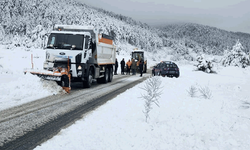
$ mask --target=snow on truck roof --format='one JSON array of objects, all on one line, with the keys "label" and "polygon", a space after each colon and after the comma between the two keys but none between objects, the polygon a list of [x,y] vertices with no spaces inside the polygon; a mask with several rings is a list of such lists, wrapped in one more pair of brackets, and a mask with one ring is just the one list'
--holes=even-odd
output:
[{"label": "snow on truck roof", "polygon": [[94,31],[94,27],[92,26],[87,26],[71,25],[62,25],[56,24],[53,29],[51,33],[62,33],[75,34],[77,31],[77,34],[82,34],[91,36],[92,33],[93,35]]},{"label": "snow on truck roof", "polygon": [[54,28],[56,30],[60,29],[64,30],[62,29],[75,30],[94,30],[94,27],[92,26],[86,26],[72,25],[55,25]]},{"label": "snow on truck roof", "polygon": [[132,52],[144,52],[144,50],[140,50],[136,48],[135,49],[134,48]]},{"label": "snow on truck roof", "polygon": [[[74,34],[72,35],[76,34],[76,32],[70,31],[61,31],[53,30],[55,31],[51,31],[51,33],[56,33],[69,34]],[[82,35],[86,35],[90,36],[92,35],[88,32],[77,32],[77,34]]]},{"label": "snow on truck roof", "polygon": [[[95,37],[94,34],[96,34],[96,29],[92,26],[87,26],[71,25],[55,25],[51,33],[64,33],[75,34],[77,31],[77,34],[80,34],[91,35]],[[99,34],[100,38],[99,36],[100,39],[104,38],[105,39],[114,40],[114,37],[101,33],[103,34]]]}]

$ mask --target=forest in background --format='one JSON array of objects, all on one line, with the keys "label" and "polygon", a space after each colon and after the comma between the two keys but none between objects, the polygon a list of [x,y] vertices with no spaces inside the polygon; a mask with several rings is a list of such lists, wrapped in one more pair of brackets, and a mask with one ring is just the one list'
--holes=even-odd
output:
[{"label": "forest in background", "polygon": [[[90,26],[94,26],[97,31],[101,29],[103,33],[113,36],[116,44],[123,43],[129,43],[133,45],[142,49],[149,50],[159,48],[163,45],[162,40],[155,31],[157,29],[149,28],[148,26],[125,17],[121,17],[127,20],[128,21],[123,21],[120,17],[118,18],[95,9],[88,6],[82,3],[71,0],[56,0],[52,1],[48,0],[35,0],[31,1],[13,0],[5,0],[0,3],[0,20],[1,24],[0,27],[1,38],[0,36],[1,43],[8,44],[13,44],[17,46],[36,47],[41,47],[46,34],[50,32],[55,24],[81,25]],[[32,43],[37,43],[35,45]]]},{"label": "forest in background", "polygon": [[[193,23],[180,23],[178,24],[172,24],[166,25],[160,28],[163,32],[164,33],[160,36],[167,38],[167,39],[171,39],[182,42],[185,46],[187,46],[191,48],[197,48],[197,49],[201,48],[201,52],[202,51],[215,54],[221,54],[226,50],[232,49],[232,48],[238,40],[239,40],[242,45],[243,45],[244,49],[245,52],[249,52],[250,48],[250,34],[238,32],[232,32],[224,30],[214,27],[207,26]],[[171,43],[167,41],[166,46],[167,46],[171,45]]]},{"label": "forest in background", "polygon": [[48,0],[32,0],[28,1],[18,0],[2,0],[0,3],[0,43],[5,45],[20,46],[41,48],[44,44],[44,40],[55,24],[82,25],[89,25],[94,26],[97,30],[101,29],[103,33],[113,36],[115,40],[115,44],[118,45],[121,43],[128,43],[134,46],[148,51],[152,51],[166,47],[170,47],[177,51],[177,53],[186,53],[187,49],[191,48],[196,52],[204,52],[204,53],[221,55],[226,50],[231,50],[234,44],[239,40],[242,44],[246,53],[249,53],[250,45],[250,34],[236,32],[231,32],[213,27],[190,23],[164,25],[160,28],[154,28],[147,25],[147,24],[136,21],[131,18],[99,8],[91,7],[82,3],[72,0],[56,0],[52,1]]}]

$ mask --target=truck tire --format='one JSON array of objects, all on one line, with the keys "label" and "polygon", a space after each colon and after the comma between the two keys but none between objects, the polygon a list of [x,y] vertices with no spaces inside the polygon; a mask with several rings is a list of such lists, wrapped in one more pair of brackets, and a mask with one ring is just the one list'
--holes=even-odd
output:
[{"label": "truck tire", "polygon": [[107,83],[109,79],[109,71],[108,67],[105,67],[105,71],[103,79],[103,83]]},{"label": "truck tire", "polygon": [[108,82],[112,82],[113,76],[113,68],[111,67],[110,69],[109,67],[109,71]]},{"label": "truck tire", "polygon": [[91,87],[93,79],[93,72],[91,68],[90,68],[88,72],[87,78],[86,76],[84,83],[83,81],[84,87],[89,88]]},{"label": "truck tire", "polygon": [[107,83],[109,79],[109,70],[106,66],[105,68],[104,77],[100,78],[97,79],[97,82],[100,83]]},{"label": "truck tire", "polygon": [[143,70],[144,68],[143,73],[145,73],[147,72],[147,66],[148,65],[144,64],[144,66]]}]

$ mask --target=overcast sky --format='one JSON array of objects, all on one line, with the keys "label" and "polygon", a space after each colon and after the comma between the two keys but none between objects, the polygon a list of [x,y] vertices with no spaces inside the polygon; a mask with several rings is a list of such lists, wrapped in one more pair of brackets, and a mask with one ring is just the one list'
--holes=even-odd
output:
[{"label": "overcast sky", "polygon": [[89,5],[105,9],[121,15],[128,16],[138,21],[152,25],[163,25],[167,23],[178,22],[189,22],[212,26],[216,27],[230,31],[238,31],[248,33],[250,33],[250,0],[79,0]]}]

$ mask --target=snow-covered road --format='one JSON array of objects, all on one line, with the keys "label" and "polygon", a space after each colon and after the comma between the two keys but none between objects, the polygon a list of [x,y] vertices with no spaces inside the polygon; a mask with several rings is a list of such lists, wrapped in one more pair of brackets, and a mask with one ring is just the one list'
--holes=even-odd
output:
[{"label": "snow-covered road", "polygon": [[[3,111],[1,111],[0,118],[0,147],[4,146],[6,149],[5,144],[22,136],[39,128],[52,121],[65,114],[70,113],[80,107],[84,107],[85,104],[89,104],[96,99],[102,97],[111,93],[112,97],[117,96],[114,94],[119,94],[118,89],[124,88],[140,81],[147,78],[144,74],[144,79],[137,76],[124,76],[118,75],[120,76],[115,76],[113,82],[106,84],[100,84],[93,87],[87,89],[77,90],[69,94],[61,94],[44,98],[19,106]],[[49,135],[52,133],[47,133],[45,131],[43,132]],[[31,141],[28,146],[32,145]],[[13,147],[13,143],[10,145]],[[25,144],[21,144],[24,146],[25,148]]]}]

